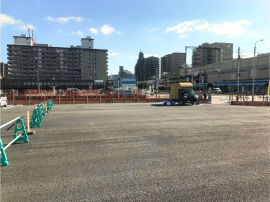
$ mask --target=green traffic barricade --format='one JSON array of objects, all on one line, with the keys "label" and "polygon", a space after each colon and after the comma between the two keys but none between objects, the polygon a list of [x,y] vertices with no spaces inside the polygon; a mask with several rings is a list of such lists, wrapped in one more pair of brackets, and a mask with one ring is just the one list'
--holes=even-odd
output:
[{"label": "green traffic barricade", "polygon": [[37,107],[39,118],[40,116],[40,122],[42,122],[43,118],[43,113],[42,112],[41,105],[38,105]]},{"label": "green traffic barricade", "polygon": [[37,108],[36,107],[33,111],[31,120],[30,124],[30,128],[34,127],[35,126],[41,127],[41,122],[39,112],[40,110]]},{"label": "green traffic barricade", "polygon": [[51,105],[51,101],[49,101],[51,100],[47,101],[47,111],[50,111],[52,107]]},{"label": "green traffic barricade", "polygon": [[[0,160],[1,164],[5,166],[9,165],[9,164],[7,160],[7,156],[5,152],[5,151],[11,144],[16,143],[19,141],[23,141],[27,143],[29,142],[29,141],[23,120],[21,117],[17,117],[17,118],[1,126],[0,128],[2,128],[11,123],[15,121],[16,121],[14,133],[13,140],[4,147],[3,148],[3,144],[1,138],[0,139],[0,144],[1,158]],[[18,135],[18,131],[23,131],[23,133]],[[20,122],[21,126],[21,127],[18,126]]]},{"label": "green traffic barricade", "polygon": [[43,104],[40,104],[40,107],[42,115],[43,116],[47,115],[46,114],[46,112],[45,114],[46,110]]}]

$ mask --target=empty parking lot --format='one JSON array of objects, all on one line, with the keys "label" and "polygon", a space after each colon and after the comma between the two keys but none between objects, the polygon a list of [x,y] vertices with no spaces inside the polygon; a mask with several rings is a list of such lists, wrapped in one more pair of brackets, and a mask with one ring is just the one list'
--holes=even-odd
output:
[{"label": "empty parking lot", "polygon": [[[118,104],[100,104],[54,105],[50,113],[44,117],[41,128],[33,128],[37,134],[29,136],[30,142],[13,145],[6,150],[10,166],[1,167],[1,201],[152,201],[269,201],[269,159],[270,109],[265,107],[232,106],[218,105],[180,106],[164,106],[159,103],[120,103]],[[32,113],[34,106],[17,106],[1,111],[1,125],[19,115],[25,115],[28,109]],[[14,127],[9,130],[1,130],[2,140],[5,145],[13,138]]]}]

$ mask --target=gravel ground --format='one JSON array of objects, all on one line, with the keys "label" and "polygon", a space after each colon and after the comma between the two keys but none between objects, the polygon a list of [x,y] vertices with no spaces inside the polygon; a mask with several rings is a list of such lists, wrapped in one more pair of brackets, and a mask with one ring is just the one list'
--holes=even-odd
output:
[{"label": "gravel ground", "polygon": [[[269,201],[269,159],[270,109],[265,107],[232,106],[218,105],[180,106],[164,106],[159,103],[120,103],[118,104],[100,104],[54,105],[50,113],[44,117],[41,128],[34,127],[36,134],[29,136],[30,143],[20,143],[10,146],[6,151],[10,166],[1,166],[1,202],[48,201],[197,201]],[[19,115],[25,115],[28,109],[32,115],[33,106],[17,106],[5,110],[1,109],[1,125]],[[14,127],[9,130],[1,129],[2,140],[5,145],[12,139]]]}]

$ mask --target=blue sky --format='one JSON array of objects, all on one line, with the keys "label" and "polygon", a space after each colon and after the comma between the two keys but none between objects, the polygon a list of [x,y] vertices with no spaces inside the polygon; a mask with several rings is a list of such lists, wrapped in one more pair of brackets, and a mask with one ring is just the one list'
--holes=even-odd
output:
[{"label": "blue sky", "polygon": [[[229,42],[234,44],[234,51],[235,57],[239,46],[243,57],[253,57],[254,43],[261,39],[265,40],[257,44],[257,52],[262,53],[270,52],[270,0],[257,0],[255,4],[253,0],[229,0],[225,1],[213,0],[192,0],[188,1],[174,0],[101,0],[96,1],[84,0],[40,0],[36,1],[24,0],[1,0],[1,61],[7,62],[7,44],[13,43],[13,36],[27,33],[26,24],[34,30],[34,35],[37,43],[45,43],[54,46],[68,47],[72,45],[80,45],[80,38],[87,36],[94,38],[94,48],[108,49],[109,58],[108,63],[109,74],[117,74],[120,66],[133,72],[137,56],[141,49],[146,56],[155,56],[160,57],[175,52],[185,52],[185,46],[197,46],[206,42]],[[188,50],[188,63],[191,63],[191,50]]]}]

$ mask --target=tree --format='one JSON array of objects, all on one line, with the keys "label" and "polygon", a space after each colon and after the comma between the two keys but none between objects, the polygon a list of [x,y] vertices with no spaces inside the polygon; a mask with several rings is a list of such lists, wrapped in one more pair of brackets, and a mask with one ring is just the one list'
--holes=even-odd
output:
[{"label": "tree", "polygon": [[207,85],[207,89],[211,88],[212,90],[213,88],[213,84],[212,83],[208,83]]}]

